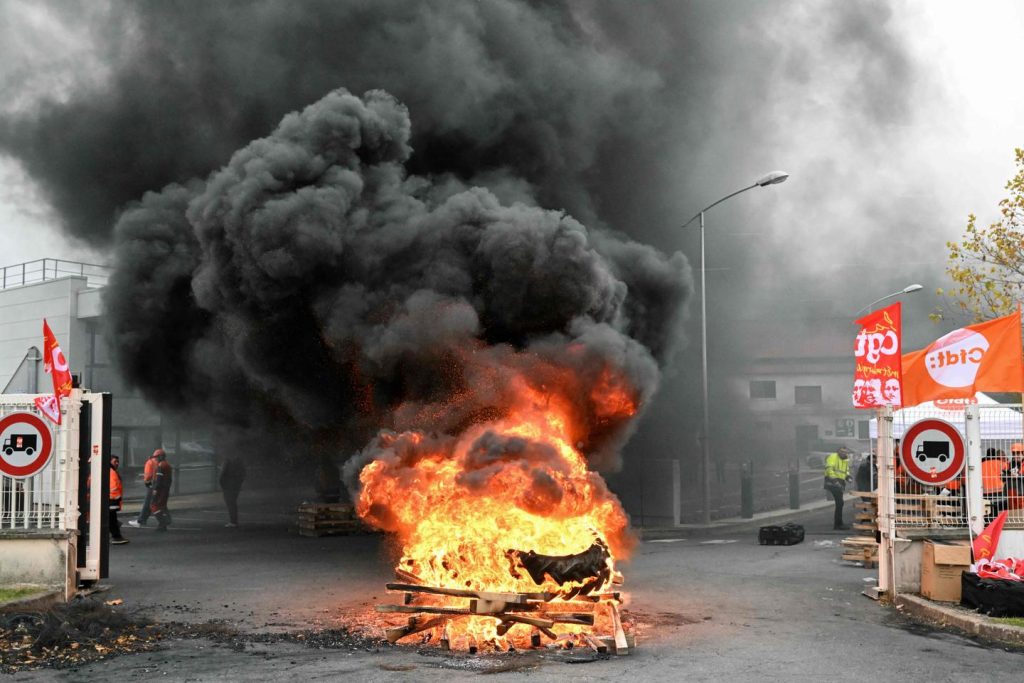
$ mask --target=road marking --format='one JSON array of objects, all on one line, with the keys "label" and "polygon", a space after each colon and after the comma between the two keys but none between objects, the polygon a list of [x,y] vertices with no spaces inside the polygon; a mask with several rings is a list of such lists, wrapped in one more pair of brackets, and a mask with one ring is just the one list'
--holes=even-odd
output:
[{"label": "road marking", "polygon": [[704,541],[700,542],[701,545],[708,545],[729,544],[739,542],[735,539],[725,540],[721,539],[712,540]]},{"label": "road marking", "polygon": [[689,539],[681,538],[679,539],[656,539],[648,541],[650,543],[669,543],[684,542]]}]

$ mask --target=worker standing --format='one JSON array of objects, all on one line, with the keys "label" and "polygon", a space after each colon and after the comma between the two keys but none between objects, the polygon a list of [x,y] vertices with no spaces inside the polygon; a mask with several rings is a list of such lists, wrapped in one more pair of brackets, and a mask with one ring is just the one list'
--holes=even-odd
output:
[{"label": "worker standing", "polygon": [[109,478],[108,526],[112,544],[126,544],[130,542],[121,535],[121,525],[118,518],[118,512],[122,506],[123,489],[122,482],[119,472],[119,457],[113,454],[110,459]]},{"label": "worker standing", "polygon": [[156,459],[155,472],[151,487],[153,493],[150,508],[151,513],[158,521],[158,531],[166,531],[168,526],[171,522],[171,516],[168,510],[168,502],[173,473],[171,465],[167,462],[165,453],[163,449],[159,449],[154,453]]},{"label": "worker standing", "polygon": [[146,493],[144,501],[137,518],[128,522],[129,526],[136,527],[146,526],[150,512],[153,495],[153,491],[152,484],[156,474],[158,455],[164,454],[163,448],[157,448],[151,455],[144,464],[143,479],[146,489]]},{"label": "worker standing", "polygon": [[850,528],[843,524],[843,500],[846,484],[850,479],[849,468],[849,457],[850,451],[844,447],[840,447],[837,452],[831,453],[825,460],[824,487],[833,498],[835,503],[834,518],[834,530],[846,530]]},{"label": "worker standing", "polygon": [[1007,500],[1006,481],[1009,475],[1010,465],[1003,451],[999,451],[990,447],[981,461],[982,485],[983,497],[988,504],[988,513],[985,518],[986,523],[990,522],[998,513],[1007,508]]},{"label": "worker standing", "polygon": [[231,455],[225,460],[220,474],[219,481],[229,516],[229,522],[225,525],[228,529],[238,527],[238,500],[241,488],[246,476],[246,467],[239,456]]}]

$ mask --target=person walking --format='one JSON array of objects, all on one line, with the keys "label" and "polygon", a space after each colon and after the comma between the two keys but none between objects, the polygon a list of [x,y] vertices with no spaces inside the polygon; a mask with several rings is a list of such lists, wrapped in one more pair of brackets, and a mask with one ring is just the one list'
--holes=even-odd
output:
[{"label": "person walking", "polygon": [[222,467],[219,480],[230,521],[225,525],[228,529],[238,527],[238,500],[241,488],[246,475],[246,468],[241,458],[233,455],[227,457]]},{"label": "person walking", "polygon": [[151,488],[153,492],[150,508],[151,513],[158,521],[158,531],[166,531],[171,521],[171,516],[168,510],[168,503],[171,485],[173,478],[173,471],[171,465],[167,462],[165,453],[163,449],[158,449],[155,453],[156,459],[155,471]]},{"label": "person walking", "polygon": [[126,544],[130,541],[121,535],[121,525],[118,518],[118,512],[122,507],[123,488],[121,478],[118,470],[119,466],[119,457],[113,454],[110,458],[109,479],[108,525],[112,544]]},{"label": "person walking", "polygon": [[143,479],[146,489],[146,493],[144,501],[136,520],[129,520],[128,524],[133,527],[138,528],[147,524],[153,497],[153,491],[152,484],[155,477],[158,460],[158,455],[164,454],[163,448],[157,448],[151,455],[144,464]]},{"label": "person walking", "polygon": [[834,530],[846,530],[851,528],[843,524],[843,509],[844,503],[843,498],[845,491],[846,483],[850,480],[849,467],[850,469],[849,457],[850,451],[844,447],[840,447],[837,452],[832,453],[826,458],[824,476],[824,488],[833,497],[835,505],[834,516]]}]

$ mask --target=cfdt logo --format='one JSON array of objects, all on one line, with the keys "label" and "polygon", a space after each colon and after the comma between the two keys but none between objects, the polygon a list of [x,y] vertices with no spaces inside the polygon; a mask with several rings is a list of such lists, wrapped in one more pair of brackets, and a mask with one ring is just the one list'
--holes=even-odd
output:
[{"label": "cfdt logo", "polygon": [[930,346],[925,356],[925,363],[928,373],[936,383],[949,387],[963,387],[973,385],[981,363],[990,344],[982,334],[966,329],[958,329],[940,338]]},{"label": "cfdt logo", "polygon": [[877,330],[873,332],[862,331],[856,338],[855,357],[864,358],[873,365],[877,364],[882,355],[894,355],[899,347],[899,340],[894,330],[890,329],[883,332]]}]

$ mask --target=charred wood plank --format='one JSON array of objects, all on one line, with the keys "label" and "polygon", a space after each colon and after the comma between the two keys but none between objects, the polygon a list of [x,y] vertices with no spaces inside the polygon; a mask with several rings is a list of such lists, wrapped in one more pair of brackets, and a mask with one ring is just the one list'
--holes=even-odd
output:
[{"label": "charred wood plank", "polygon": [[473,598],[498,602],[506,602],[512,604],[524,604],[531,600],[547,601],[556,596],[550,593],[520,593],[479,591],[463,589],[444,588],[412,584],[388,583],[385,588],[395,591],[416,592],[457,597]]},{"label": "charred wood plank", "polygon": [[615,604],[609,604],[612,618],[614,630],[613,634],[615,646],[615,655],[627,655],[629,651],[625,633],[622,626],[619,610]]},{"label": "charred wood plank", "polygon": [[392,644],[403,638],[445,623],[452,617],[446,616],[441,616],[420,622],[414,618],[409,620],[409,624],[404,627],[393,628],[386,631],[386,639]]}]

